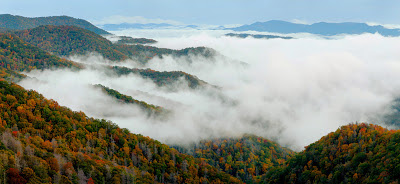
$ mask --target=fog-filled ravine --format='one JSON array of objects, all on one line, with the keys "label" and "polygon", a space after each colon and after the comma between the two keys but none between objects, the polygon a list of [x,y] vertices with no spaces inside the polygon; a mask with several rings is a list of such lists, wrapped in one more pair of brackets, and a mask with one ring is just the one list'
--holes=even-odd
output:
[{"label": "fog-filled ravine", "polygon": [[[117,35],[152,38],[159,41],[151,46],[176,49],[201,46],[212,48],[218,53],[212,57],[205,57],[192,55],[181,57],[166,56],[153,58],[144,65],[132,59],[120,62],[112,62],[95,53],[90,53],[85,56],[74,56],[67,58],[73,61],[86,64],[87,68],[79,71],[63,70],[35,70],[25,74],[31,77],[19,82],[22,87],[35,90],[65,106],[75,111],[83,111],[89,116],[110,120],[120,126],[169,144],[187,144],[203,139],[223,137],[235,137],[248,133],[271,139],[294,150],[299,150],[342,125],[354,122],[362,122],[366,121],[388,127],[393,125],[384,124],[383,117],[393,113],[392,102],[400,96],[400,43],[400,37],[384,37],[378,34],[346,35],[331,37],[322,37],[306,34],[289,34],[295,39],[262,39],[229,37],[223,36],[228,31],[192,30],[127,30],[111,32]],[[136,68],[150,69],[158,71],[181,71],[195,76],[209,84],[202,87],[190,88],[183,79],[168,86],[161,86],[136,74],[118,75],[109,71],[109,66],[115,65]],[[147,103],[165,108],[169,112],[163,116],[149,115],[135,105],[121,103],[94,87],[95,84],[100,84]]]}]

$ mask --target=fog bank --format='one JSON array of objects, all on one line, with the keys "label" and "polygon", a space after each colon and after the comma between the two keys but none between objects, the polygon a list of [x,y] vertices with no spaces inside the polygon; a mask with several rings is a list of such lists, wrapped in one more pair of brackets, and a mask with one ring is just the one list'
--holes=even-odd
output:
[{"label": "fog bank", "polygon": [[[180,144],[215,137],[239,136],[245,133],[250,133],[272,139],[295,150],[299,150],[342,125],[357,121],[381,124],[380,118],[384,114],[390,112],[390,104],[395,98],[400,96],[400,39],[380,36],[376,34],[367,34],[355,36],[343,36],[327,39],[311,36],[300,36],[296,39],[287,40],[279,39],[245,39],[222,36],[221,32],[194,32],[178,36],[170,29],[172,37],[164,32],[160,35],[148,38],[155,38],[159,41],[155,46],[178,49],[197,46],[206,46],[217,50],[220,54],[213,59],[191,56],[192,63],[188,63],[186,58],[165,57],[152,59],[144,66],[137,64],[134,59],[118,64],[124,66],[146,68],[162,71],[182,71],[192,74],[209,83],[220,87],[219,92],[208,89],[191,90],[182,85],[185,81],[179,81],[174,87],[179,90],[170,91],[136,75],[120,76],[104,75],[104,69],[90,68],[77,72],[62,70],[35,71],[26,74],[37,79],[29,79],[19,82],[23,87],[36,90],[45,96],[57,100],[60,104],[76,110],[81,110],[90,116],[109,119],[123,127],[169,144]],[[88,84],[101,84],[119,91],[134,98],[167,108],[173,111],[171,116],[161,120],[147,117],[135,106],[122,104],[93,88]],[[114,65],[98,55],[84,56],[77,56],[70,59],[83,63]],[[143,37],[128,31],[118,34],[136,37]]]}]

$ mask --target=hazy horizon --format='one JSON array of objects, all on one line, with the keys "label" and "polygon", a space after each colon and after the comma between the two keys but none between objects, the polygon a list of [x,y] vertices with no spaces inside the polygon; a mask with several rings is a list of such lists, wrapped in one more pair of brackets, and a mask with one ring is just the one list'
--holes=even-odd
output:
[{"label": "hazy horizon", "polygon": [[400,6],[400,2],[394,0],[384,1],[362,0],[348,1],[342,0],[316,1],[310,2],[310,0],[291,1],[255,0],[249,1],[239,0],[231,1],[227,0],[215,1],[203,1],[199,2],[193,1],[175,0],[171,1],[153,0],[144,2],[135,0],[127,1],[122,0],[112,1],[79,1],[75,0],[71,1],[58,1],[40,0],[36,1],[20,0],[1,0],[0,14],[11,14],[32,17],[65,15],[88,20],[98,25],[106,23],[119,23],[122,19],[127,23],[162,23],[208,25],[237,25],[250,24],[256,22],[264,22],[270,20],[280,20],[298,23],[333,22],[357,22],[390,25],[400,25],[400,20],[396,18],[400,16],[396,8]]}]

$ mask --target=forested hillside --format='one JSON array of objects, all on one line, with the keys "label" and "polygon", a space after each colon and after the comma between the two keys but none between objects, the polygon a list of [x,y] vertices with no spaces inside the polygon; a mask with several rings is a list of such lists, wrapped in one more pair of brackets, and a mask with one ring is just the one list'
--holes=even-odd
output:
[{"label": "forested hillside", "polygon": [[164,112],[165,114],[166,110],[159,106],[154,106],[156,105],[149,104],[143,101],[140,101],[135,99],[130,96],[122,94],[119,92],[113,89],[107,87],[100,84],[97,84],[93,86],[100,89],[104,92],[110,96],[118,100],[123,103],[130,104],[138,105],[141,109],[151,114],[160,114]]},{"label": "forested hillside", "polygon": [[81,66],[80,65],[71,61],[64,59],[58,57],[45,52],[40,49],[25,42],[19,38],[14,35],[10,34],[0,34],[0,66],[9,70],[20,71],[29,71],[33,69],[48,69],[54,67],[73,67],[77,68]]},{"label": "forested hillside", "polygon": [[7,14],[3,14],[1,15],[0,16],[0,27],[5,28],[12,30],[20,30],[29,29],[44,25],[64,25],[81,27],[82,28],[93,32],[100,35],[109,35],[110,33],[95,26],[86,20],[73,18],[74,17],[62,16],[39,17],[31,18],[14,15]]},{"label": "forested hillside", "polygon": [[[46,99],[35,91],[27,91],[17,85],[1,80],[0,85],[0,173],[6,173],[0,176],[0,181],[11,183],[104,183],[108,182],[119,183],[241,183],[240,180],[221,171],[202,160],[178,152],[159,142],[143,136],[132,134],[126,129],[122,129],[109,121],[89,118],[82,112],[73,112],[68,108],[60,106],[55,101]],[[8,79],[9,75],[26,77],[17,72],[37,69],[46,69],[64,67],[80,68],[81,66],[73,62],[57,57],[25,42],[14,35],[8,34],[0,34],[2,79]],[[158,112],[161,108],[141,102],[104,86],[100,86],[106,93],[126,103],[135,103]],[[143,71],[139,72],[144,76],[158,78]]]},{"label": "forested hillside", "polygon": [[124,75],[133,74],[137,74],[143,77],[143,78],[152,80],[153,82],[159,86],[169,86],[172,84],[179,82],[179,80],[183,79],[187,84],[189,88],[195,89],[199,87],[204,87],[208,84],[195,76],[189,74],[184,72],[179,71],[163,72],[157,71],[150,69],[139,69],[135,68],[133,69],[125,67],[114,66],[110,68],[119,76]]},{"label": "forested hillside", "polygon": [[157,41],[153,39],[141,38],[134,38],[127,36],[119,36],[119,40],[115,43],[118,44],[125,44],[129,45],[136,44],[152,44],[157,42]]},{"label": "forested hillside", "polygon": [[173,183],[240,183],[239,180],[209,165],[206,161],[183,154],[159,142],[140,135],[132,134],[126,129],[122,129],[110,122],[87,117],[83,112],[74,112],[52,100],[47,100],[41,95],[34,91],[27,91],[19,86],[5,81],[0,81],[0,113],[1,117],[0,126],[0,173],[7,173],[0,176],[0,180],[10,183],[54,183],[58,182],[65,183],[76,183],[80,182],[97,183],[156,183],[160,182]]},{"label": "forested hillside", "polygon": [[264,138],[251,135],[245,135],[239,138],[233,138],[205,140],[190,147],[176,147],[180,152],[192,155],[197,158],[203,158],[211,165],[216,167],[238,178],[247,183],[259,183],[262,175],[274,167],[283,165],[287,159],[294,155],[294,152],[286,148],[284,148],[273,142]]},{"label": "forested hillside", "polygon": [[161,57],[164,55],[171,55],[177,57],[182,56],[195,55],[207,57],[211,57],[216,54],[214,50],[205,47],[189,48],[178,50],[160,48],[138,44],[137,45],[115,44],[103,37],[99,35],[81,28],[73,26],[41,26],[36,28],[15,32],[21,39],[51,53],[53,53],[59,56],[84,55],[93,52],[98,53],[107,59],[114,61],[122,61],[130,58],[134,58],[140,62],[145,63],[156,56]]},{"label": "forested hillside", "polygon": [[203,181],[229,183],[240,183],[236,177],[247,183],[338,183],[343,182],[358,183],[383,183],[398,182],[400,153],[400,131],[388,130],[376,125],[354,124],[344,126],[307,147],[304,151],[297,154],[263,138],[249,135],[239,138],[205,140],[193,147],[184,148],[176,147],[181,153],[147,137],[132,134],[110,122],[86,117],[83,112],[73,112],[67,108],[63,107],[33,91],[27,91],[16,85],[1,80],[0,85],[0,132],[1,136],[0,151],[0,170],[6,173],[0,180],[17,183],[35,182],[42,183],[59,181],[77,183],[81,181],[98,183],[109,182],[133,182],[198,183]]},{"label": "forested hillside", "polygon": [[[161,48],[150,46],[138,44],[134,45],[127,45],[120,44],[116,45],[117,50],[118,50],[123,53],[138,60],[139,62],[144,63],[157,56],[160,58],[164,57],[162,56],[170,55],[174,57],[189,56],[199,56],[211,59],[213,57],[216,55],[216,51],[212,49],[205,47],[192,47],[179,50],[168,49],[166,48]],[[189,59],[191,58],[186,58],[187,63],[188,62],[192,62],[193,61]]]},{"label": "forested hillside", "polygon": [[102,54],[106,58],[115,61],[119,61],[127,59],[128,57],[114,48],[112,42],[103,37],[90,31],[78,27],[72,26],[39,26],[39,27],[27,30],[15,32],[20,38],[29,43],[49,52],[60,56],[83,55],[87,54],[90,52],[96,52]]},{"label": "forested hillside", "polygon": [[370,124],[351,124],[343,127],[325,136],[318,141],[306,147],[304,151],[295,155],[295,156],[288,160],[286,166],[274,168],[265,175],[264,183],[398,183],[400,179],[400,130],[388,130],[379,126]]},{"label": "forested hillside", "polygon": [[0,66],[1,78],[11,81],[17,82],[26,77],[26,76],[18,72],[25,71],[30,71],[34,69],[46,69],[61,68],[66,67],[74,69],[83,68],[80,64],[64,59],[58,57],[50,54],[40,49],[25,42],[16,36],[12,34],[0,33]]},{"label": "forested hillside", "polygon": [[[144,53],[152,53],[147,46],[135,45],[126,46],[118,45],[119,48],[124,48],[123,53],[116,50],[111,42],[104,38],[86,30],[75,27],[67,26],[41,26],[35,29],[16,32],[19,36],[23,37],[26,41],[38,46],[38,47],[32,45],[12,34],[0,34],[0,66],[9,71],[3,75],[18,74],[10,71],[29,71],[36,69],[47,69],[68,67],[71,68],[82,68],[83,65],[64,59],[41,50],[40,47],[50,52],[56,52],[57,55],[68,55],[73,53],[82,54],[98,49],[106,56],[110,59],[112,58],[119,61],[128,58],[125,54],[132,55]],[[144,78],[150,79],[160,86],[166,86],[183,79],[188,82],[188,86],[193,89],[199,86],[203,86],[207,83],[194,76],[180,71],[166,72],[161,72],[148,69],[132,69],[116,66],[111,69],[119,75],[124,75],[132,73],[138,74]],[[166,49],[162,49],[151,47],[150,50],[154,49],[154,53],[165,54],[185,55],[202,48],[186,49],[173,51]],[[18,78],[22,75],[14,75],[7,78]],[[52,37],[58,35],[57,39]],[[53,31],[57,32],[56,35]],[[74,40],[79,42],[71,41]]]},{"label": "forested hillside", "polygon": [[[217,98],[226,105],[232,101],[222,91],[191,74],[180,71],[163,71],[115,66],[112,62],[81,64],[62,58],[76,55],[81,56],[90,53],[98,53],[109,61],[118,62],[130,59],[140,62],[138,66],[145,68],[147,62],[154,58],[189,56],[181,58],[183,62],[194,62],[191,56],[201,56],[210,60],[218,54],[215,50],[204,47],[189,48],[178,50],[143,45],[156,40],[125,37],[114,43],[99,35],[103,33],[88,22],[68,17],[29,18],[7,15],[0,15],[0,33],[0,49],[0,183],[75,183],[242,183],[400,183],[400,130],[388,130],[379,126],[370,124],[352,124],[342,127],[306,147],[304,151],[296,153],[264,138],[251,135],[233,138],[220,138],[203,140],[186,146],[179,145],[169,146],[151,138],[135,133],[140,131],[124,129],[107,120],[88,117],[82,112],[75,112],[68,108],[60,105],[55,101],[47,99],[36,91],[25,89],[14,83],[31,76],[35,73],[22,73],[34,70],[70,69],[73,76],[82,72],[84,77],[93,76],[112,77],[117,80],[101,80],[108,82],[122,81],[124,85],[132,85],[116,77],[133,75],[142,77],[160,92],[172,93],[182,89],[186,92],[197,92]],[[136,99],[104,85],[82,80],[83,85],[88,85],[100,91],[121,105],[135,105],[142,109],[139,114],[148,119],[154,115],[165,115],[172,111]],[[393,112],[381,118],[391,125],[399,125],[400,100],[396,99],[392,105]],[[227,36],[274,38],[278,37],[267,35],[233,34]],[[47,76],[26,82],[35,85],[48,82],[43,78],[51,78]],[[172,101],[166,97],[160,96],[166,103]],[[157,116],[162,124],[165,116]],[[142,121],[138,118],[134,121]],[[279,37],[285,39],[290,37]]]},{"label": "forested hillside", "polygon": [[14,82],[18,82],[27,77],[27,76],[16,71],[5,69],[7,68],[0,67],[0,78],[8,81]]}]

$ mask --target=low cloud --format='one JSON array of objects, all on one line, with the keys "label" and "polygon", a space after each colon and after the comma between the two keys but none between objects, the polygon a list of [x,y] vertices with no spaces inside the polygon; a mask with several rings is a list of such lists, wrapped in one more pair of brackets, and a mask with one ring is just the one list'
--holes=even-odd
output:
[{"label": "low cloud", "polygon": [[382,24],[374,22],[368,22],[365,24],[368,24],[370,26],[379,26],[379,25],[389,29],[400,29],[400,25],[398,24]]},{"label": "low cloud", "polygon": [[299,19],[294,19],[291,21],[289,22],[300,24],[305,24],[309,25],[313,24],[308,21]]},{"label": "low cloud", "polygon": [[[182,37],[159,37],[157,46],[180,49],[186,47],[205,46],[213,48],[221,54],[212,59],[194,56],[176,58],[169,56],[152,59],[144,67],[133,60],[128,60],[118,64],[130,67],[150,68],[161,71],[183,71],[195,75],[213,85],[220,86],[220,90],[203,89],[193,90],[176,84],[177,91],[170,91],[136,75],[120,76],[105,75],[102,69],[87,69],[79,72],[65,71],[36,71],[26,74],[38,80],[27,79],[19,84],[24,87],[35,90],[75,110],[82,110],[90,116],[109,119],[123,127],[129,128],[133,132],[149,136],[169,144],[184,144],[208,138],[239,136],[247,132],[272,139],[295,150],[299,150],[342,125],[354,122],[366,122],[384,125],[379,118],[390,110],[390,103],[400,95],[400,38],[390,38],[375,34],[335,37],[335,39],[326,39],[315,37],[307,37],[289,40],[279,39],[271,39],[235,38],[218,35],[214,32],[193,32],[193,34]],[[141,100],[170,109],[174,112],[170,117],[160,120],[140,115],[140,111],[131,106],[122,105],[87,85],[99,83]],[[96,55],[85,57],[76,57],[71,59],[82,63],[113,64]],[[135,36],[134,33],[124,32],[125,35]]]}]

